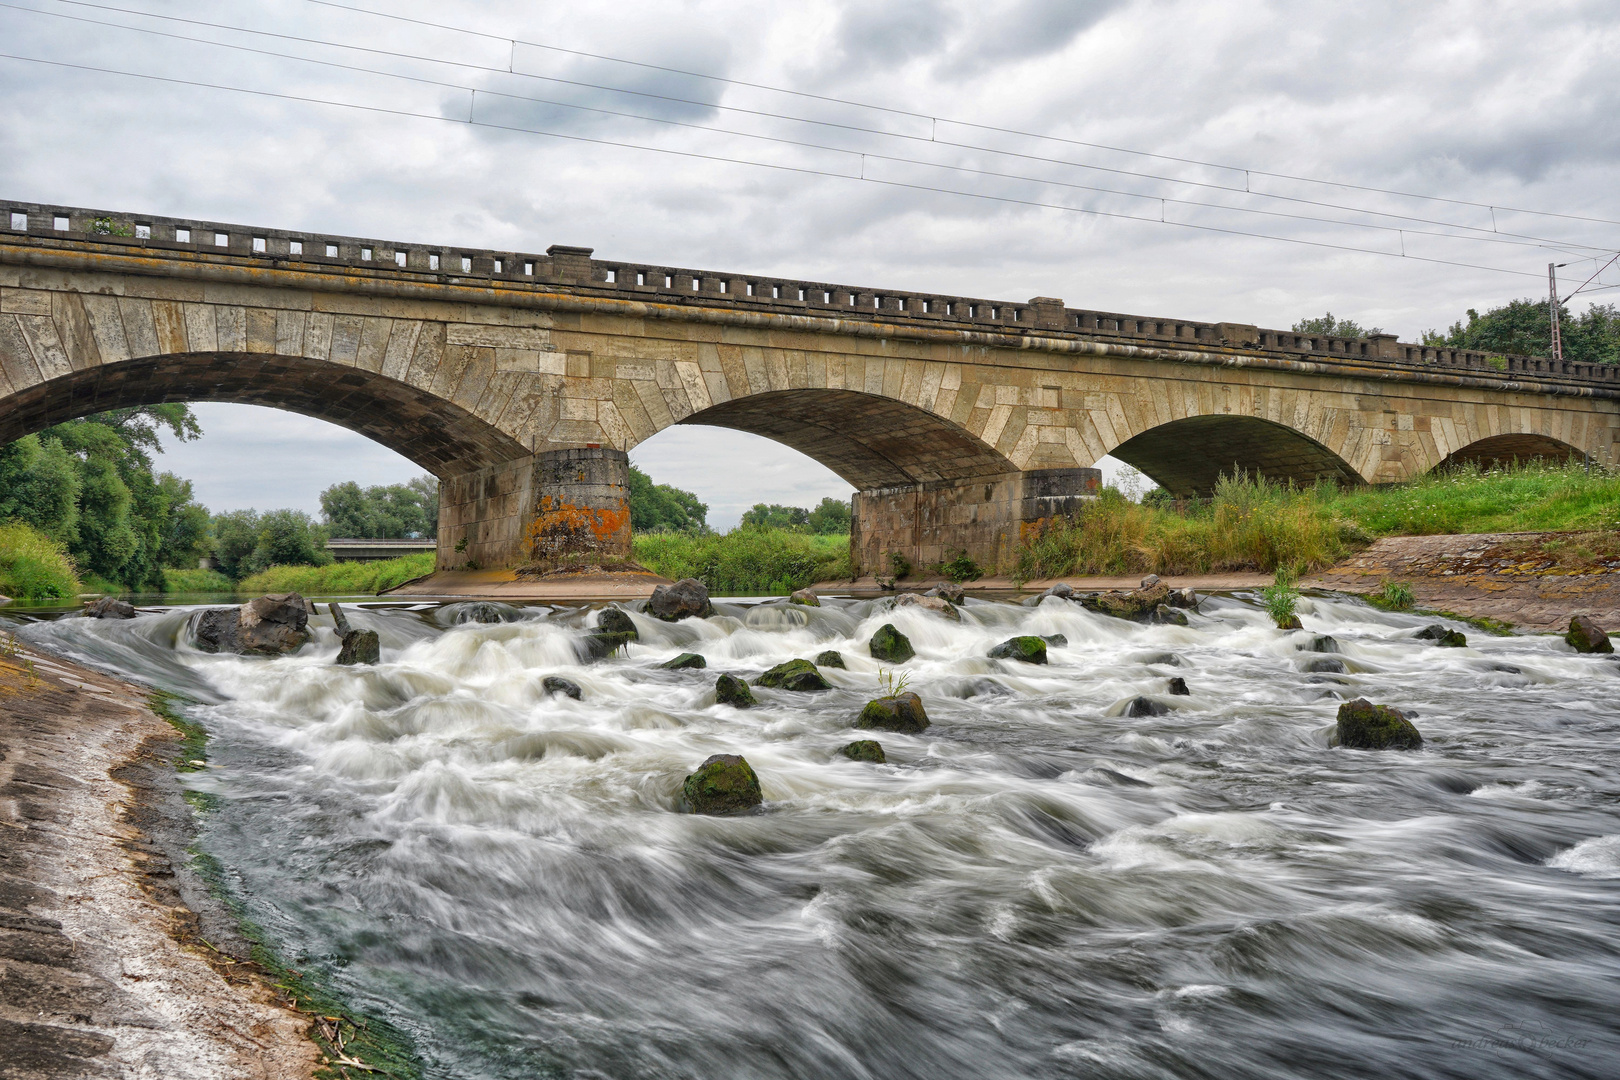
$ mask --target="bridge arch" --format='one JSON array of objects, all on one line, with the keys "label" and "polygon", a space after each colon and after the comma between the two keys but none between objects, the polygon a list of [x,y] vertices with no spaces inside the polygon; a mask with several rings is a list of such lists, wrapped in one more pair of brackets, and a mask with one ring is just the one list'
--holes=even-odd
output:
[{"label": "bridge arch", "polygon": [[1472,466],[1484,469],[1532,461],[1568,462],[1582,459],[1584,455],[1580,449],[1567,443],[1543,434],[1529,433],[1510,433],[1484,437],[1461,447],[1444,458],[1434,467],[1436,472],[1450,468]]},{"label": "bridge arch", "polygon": [[1114,447],[1109,454],[1141,471],[1161,487],[1178,497],[1209,495],[1222,474],[1231,475],[1241,471],[1306,487],[1324,479],[1346,486],[1364,482],[1356,470],[1337,453],[1314,438],[1281,423],[1253,416],[1217,414],[1191,416],[1161,424],[1135,435]]}]

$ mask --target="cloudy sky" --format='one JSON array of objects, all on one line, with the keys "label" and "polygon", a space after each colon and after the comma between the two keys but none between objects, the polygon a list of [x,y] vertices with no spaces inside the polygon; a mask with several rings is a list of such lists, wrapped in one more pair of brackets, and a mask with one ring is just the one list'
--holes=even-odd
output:
[{"label": "cloudy sky", "polygon": [[[541,251],[553,243],[591,245],[600,257],[1007,299],[1057,295],[1074,307],[1279,327],[1328,311],[1411,338],[1477,309],[1545,291],[1548,262],[1575,283],[1620,245],[1620,122],[1620,7],[1611,2],[1279,3],[1194,0],[806,0],[786,6],[705,2],[532,4],[503,0],[262,0],[224,5],[194,0],[18,0],[0,9],[0,197],[431,243]],[[342,429],[270,409],[199,405],[205,437],[164,457],[213,508],[318,507],[318,491],[336,481],[401,482],[421,469]],[[699,492],[722,527],[757,500],[809,504],[849,488],[825,469],[763,439],[713,428],[674,428],[631,454],[654,478]],[[1576,299],[1614,302],[1616,291]]]}]

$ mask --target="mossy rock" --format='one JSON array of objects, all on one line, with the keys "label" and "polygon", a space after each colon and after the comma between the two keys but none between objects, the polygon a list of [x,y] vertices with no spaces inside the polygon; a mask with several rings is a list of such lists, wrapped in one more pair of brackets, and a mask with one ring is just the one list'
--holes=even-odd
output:
[{"label": "mossy rock", "polygon": [[1047,643],[1042,637],[1026,635],[1012,638],[997,645],[988,654],[990,658],[1001,659],[1012,659],[1033,664],[1047,664]]},{"label": "mossy rock", "polygon": [[594,660],[606,659],[629,643],[638,639],[635,633],[617,632],[619,633],[595,633],[587,636],[584,641],[587,658]]},{"label": "mossy rock", "polygon": [[816,691],[830,689],[830,685],[812,662],[802,659],[795,659],[773,667],[754,680],[754,685],[770,688],[797,691]]},{"label": "mossy rock", "polygon": [[869,653],[875,659],[892,663],[904,663],[915,656],[915,651],[908,638],[892,624],[884,624],[874,634],[869,643]]},{"label": "mossy rock", "polygon": [[874,740],[858,740],[843,746],[839,751],[847,758],[856,761],[878,764],[886,764],[886,756],[880,744]]},{"label": "mossy rock", "polygon": [[809,589],[802,589],[792,592],[789,596],[789,603],[815,607],[821,606],[820,600],[814,592]]},{"label": "mossy rock", "polygon": [[633,621],[629,615],[621,609],[610,607],[601,610],[598,618],[597,633],[617,633],[628,634],[631,640],[637,640],[639,636]]},{"label": "mossy rock", "polygon": [[718,677],[715,688],[717,704],[723,704],[741,708],[749,707],[756,704],[756,699],[746,682],[728,674],[723,674]]},{"label": "mossy rock", "polygon": [[1145,620],[1169,600],[1170,588],[1159,581],[1130,592],[1110,592],[1091,595],[1080,598],[1081,605],[1088,610],[1118,618],[1132,620]]},{"label": "mossy rock", "polygon": [[758,776],[741,755],[721,754],[709,757],[691,774],[685,778],[682,789],[682,806],[690,813],[710,815],[726,815],[742,813],[759,806],[764,801]]},{"label": "mossy rock", "polygon": [[1278,629],[1287,631],[1304,629],[1298,615],[1293,615],[1283,619],[1274,620]]},{"label": "mossy rock", "polygon": [[577,684],[568,679],[556,676],[547,676],[542,681],[543,692],[547,695],[561,694],[577,701],[582,699],[582,690]]},{"label": "mossy rock", "polygon": [[1610,654],[1614,651],[1608,636],[1593,620],[1584,616],[1576,616],[1571,619],[1569,629],[1565,636],[1565,641],[1578,652]]},{"label": "mossy rock", "polygon": [[819,667],[826,667],[847,670],[847,666],[841,653],[835,650],[827,650],[815,656],[814,663]]},{"label": "mossy rock", "polygon": [[706,668],[706,658],[700,654],[687,652],[680,655],[659,665],[660,668],[670,670],[701,669]]},{"label": "mossy rock", "polygon": [[351,629],[343,636],[340,651],[335,662],[341,665],[374,664],[380,661],[380,642],[377,632],[371,629]]},{"label": "mossy rock", "polygon": [[1335,735],[1330,739],[1331,745],[1362,749],[1415,749],[1422,746],[1423,740],[1419,732],[1401,712],[1391,707],[1373,704],[1364,699],[1359,698],[1339,706]]},{"label": "mossy rock", "polygon": [[1461,632],[1449,629],[1439,624],[1432,624],[1419,631],[1415,636],[1417,639],[1434,641],[1439,647],[1466,647],[1467,643],[1466,636]]},{"label": "mossy rock", "polygon": [[907,692],[898,695],[880,698],[868,702],[857,719],[854,726],[861,729],[875,729],[911,734],[919,734],[929,726],[930,722],[919,696],[915,693]]}]

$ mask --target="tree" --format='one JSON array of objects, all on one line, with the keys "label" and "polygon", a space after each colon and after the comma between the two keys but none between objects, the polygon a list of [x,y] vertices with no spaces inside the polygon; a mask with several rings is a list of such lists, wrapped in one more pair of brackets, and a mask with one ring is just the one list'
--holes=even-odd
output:
[{"label": "tree", "polygon": [[755,505],[741,517],[741,525],[747,527],[776,528],[802,532],[807,530],[809,519],[809,511],[799,507],[763,503]]},{"label": "tree", "polygon": [[1326,312],[1322,317],[1304,319],[1294,324],[1292,330],[1296,333],[1346,338],[1362,338],[1383,333],[1378,327],[1364,328],[1354,321],[1347,319],[1336,319],[1331,312]]},{"label": "tree", "polygon": [[837,500],[826,496],[808,515],[808,525],[811,532],[824,535],[834,535],[850,533],[852,517],[850,503],[846,500]]},{"label": "tree", "polygon": [[248,561],[250,572],[257,572],[272,566],[299,565],[323,566],[333,562],[332,556],[325,549],[327,532],[314,522],[306,512],[289,509],[268,511],[259,518],[255,546]]},{"label": "tree", "polygon": [[663,484],[654,484],[648,475],[632,465],[629,469],[629,494],[632,530],[638,532],[668,532],[701,533],[707,529],[706,517],[708,506],[692,493]]},{"label": "tree", "polygon": [[438,510],[438,480],[431,476],[423,476],[404,484],[361,488],[353,481],[333,485],[320,494],[322,513],[331,535],[349,538],[436,538]]},{"label": "tree", "polygon": [[[1489,310],[1482,315],[1476,309],[1467,309],[1467,322],[1457,321],[1444,334],[1431,329],[1422,335],[1422,343],[1429,346],[1458,348],[1501,354],[1551,357],[1551,322],[1548,301],[1534,298],[1521,298]],[[1579,317],[1572,317],[1566,308],[1560,307],[1560,324],[1563,356],[1567,360],[1582,362],[1620,362],[1620,309],[1611,304],[1592,306]]]},{"label": "tree", "polygon": [[255,510],[249,509],[221,513],[213,517],[214,557],[222,573],[233,580],[238,580],[251,572],[250,564],[258,539],[259,516]]}]

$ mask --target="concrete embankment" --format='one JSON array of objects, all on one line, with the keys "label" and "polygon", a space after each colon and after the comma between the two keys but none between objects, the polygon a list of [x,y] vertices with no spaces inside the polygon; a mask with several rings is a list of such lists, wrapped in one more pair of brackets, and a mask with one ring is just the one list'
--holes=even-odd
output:
[{"label": "concrete embankment", "polygon": [[91,1076],[279,1080],[309,1077],[320,1055],[305,1033],[311,1020],[289,1007],[252,963],[230,916],[187,867],[193,815],[181,796],[173,764],[181,739],[146,706],[146,690],[12,643],[0,659],[0,1076],[22,1080]]}]

